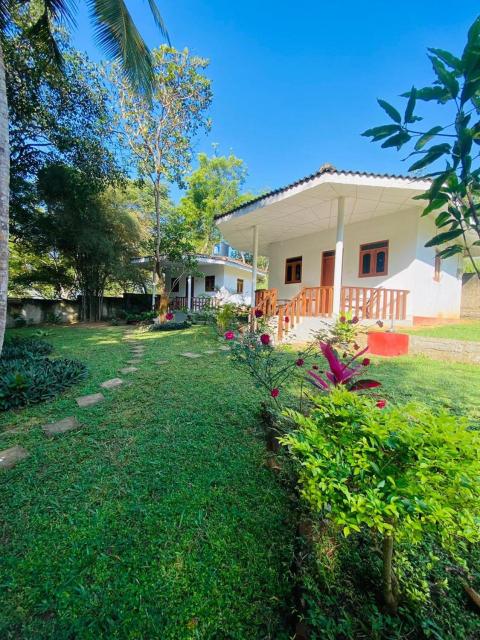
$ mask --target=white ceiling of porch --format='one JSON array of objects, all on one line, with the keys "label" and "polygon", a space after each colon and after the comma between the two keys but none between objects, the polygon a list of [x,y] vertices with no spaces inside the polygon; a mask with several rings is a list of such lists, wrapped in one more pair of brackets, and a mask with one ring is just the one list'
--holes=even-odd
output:
[{"label": "white ceiling of porch", "polygon": [[416,195],[425,191],[430,184],[425,181],[414,181],[398,178],[376,177],[342,174],[328,174],[310,181],[271,195],[239,209],[217,221],[221,233],[232,246],[240,250],[251,251],[253,234],[252,227],[258,224],[259,232],[259,251],[264,251],[268,244],[306,235],[327,229],[336,227],[338,196],[345,196],[345,224],[352,224],[372,218],[410,210],[417,207],[420,211],[424,203],[411,199]]}]

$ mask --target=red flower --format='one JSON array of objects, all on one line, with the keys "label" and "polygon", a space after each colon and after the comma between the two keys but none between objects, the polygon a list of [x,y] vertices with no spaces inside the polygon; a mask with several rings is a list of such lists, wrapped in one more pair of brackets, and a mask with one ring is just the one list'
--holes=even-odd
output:
[{"label": "red flower", "polygon": [[235,337],[235,335],[233,331],[227,331],[224,335],[225,339],[231,341],[229,340],[233,340]]},{"label": "red flower", "polygon": [[382,399],[377,401],[376,406],[380,409],[381,409],[385,408],[386,404],[386,400]]},{"label": "red flower", "polygon": [[354,316],[351,321],[352,324],[357,324],[359,322],[359,318],[356,316]]},{"label": "red flower", "polygon": [[346,318],[343,314],[339,319],[341,323],[345,323],[346,322]]},{"label": "red flower", "polygon": [[261,318],[263,315],[263,311],[262,311],[259,309],[255,309],[254,314],[256,318]]},{"label": "red flower", "polygon": [[271,390],[271,397],[274,398],[278,397],[279,393],[279,389],[277,388],[275,388]]},{"label": "red flower", "polygon": [[304,364],[304,359],[300,358],[298,359],[297,359],[295,364],[297,365],[295,366],[302,367]]},{"label": "red flower", "polygon": [[266,346],[269,345],[270,341],[270,336],[267,334],[263,334],[260,336],[260,340],[262,344]]},{"label": "red flower", "polygon": [[319,369],[319,366],[315,364],[312,366],[312,369],[317,370]]},{"label": "red flower", "polygon": [[288,316],[285,316],[284,319],[285,323],[289,323],[290,319]]},{"label": "red flower", "polygon": [[170,321],[174,319],[174,314],[172,312],[168,312],[165,317],[167,321]]},{"label": "red flower", "polygon": [[368,358],[364,358],[362,361],[362,365],[364,366],[368,366],[370,363],[370,359]]}]

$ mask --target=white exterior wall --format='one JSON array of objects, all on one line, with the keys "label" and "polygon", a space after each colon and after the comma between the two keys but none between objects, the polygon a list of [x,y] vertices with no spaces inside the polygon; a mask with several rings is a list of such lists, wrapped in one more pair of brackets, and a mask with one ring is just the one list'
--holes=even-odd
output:
[{"label": "white exterior wall", "polygon": [[[225,290],[232,296],[232,301],[241,304],[250,304],[252,287],[251,282],[252,275],[250,270],[223,264],[207,264],[203,265],[199,264],[198,269],[204,276],[194,276],[194,296],[217,296],[219,291]],[[179,283],[179,292],[171,294],[175,297],[186,297],[187,276],[181,276]],[[205,276],[215,275],[215,291],[211,292],[205,292]],[[243,295],[237,295],[237,278],[243,279],[244,283],[244,291]],[[170,289],[170,282],[171,274],[167,273],[167,288]]]},{"label": "white exterior wall", "polygon": [[[347,286],[380,287],[410,290],[407,300],[407,317],[411,320],[412,316],[441,317],[460,317],[461,279],[457,274],[458,262],[456,257],[443,261],[441,283],[434,282],[435,249],[424,247],[425,242],[434,234],[432,221],[421,218],[418,209],[409,212],[380,217],[345,226],[343,269],[342,283]],[[332,228],[318,233],[270,244],[268,248],[269,266],[269,288],[278,288],[278,297],[282,300],[290,300],[303,286],[320,286],[322,251],[334,250],[336,230]],[[385,240],[389,240],[388,274],[384,276],[359,277],[359,259],[360,245]],[[285,259],[302,256],[302,282],[298,284],[285,284]]]}]

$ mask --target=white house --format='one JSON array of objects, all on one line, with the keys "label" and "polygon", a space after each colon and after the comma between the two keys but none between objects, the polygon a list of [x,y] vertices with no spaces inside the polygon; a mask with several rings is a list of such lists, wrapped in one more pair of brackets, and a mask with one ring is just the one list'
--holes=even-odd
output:
[{"label": "white house", "polygon": [[253,200],[217,218],[217,224],[224,238],[239,250],[252,252],[255,260],[259,253],[269,258],[269,291],[258,293],[256,302],[261,310],[279,317],[279,334],[307,318],[327,317],[348,311],[366,321],[381,320],[398,324],[414,324],[428,318],[459,318],[460,312],[462,277],[462,258],[457,255],[445,260],[438,258],[435,248],[425,248],[425,244],[436,232],[432,216],[420,217],[424,202],[412,198],[428,190],[429,180],[402,176],[338,170],[327,164],[316,173]]},{"label": "white house", "polygon": [[252,283],[252,266],[239,259],[230,256],[227,251],[227,255],[216,254],[212,255],[196,255],[198,275],[177,274],[170,270],[166,270],[167,288],[170,292],[171,306],[176,309],[185,308],[197,310],[205,306],[206,299],[210,298],[219,303],[230,302],[252,306],[252,291],[254,287]]}]

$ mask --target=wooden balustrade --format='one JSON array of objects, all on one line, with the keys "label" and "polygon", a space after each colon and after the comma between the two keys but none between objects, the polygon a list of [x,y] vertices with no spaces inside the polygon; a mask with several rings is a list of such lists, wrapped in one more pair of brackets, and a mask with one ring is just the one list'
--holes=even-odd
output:
[{"label": "wooden balustrade", "polygon": [[406,319],[407,298],[409,291],[405,290],[379,288],[357,287],[342,286],[341,297],[341,312],[351,312],[353,316],[357,316],[361,320],[373,319],[374,320],[402,320]]},{"label": "wooden balustrade", "polygon": [[259,311],[266,317],[270,317],[277,314],[277,296],[278,294],[277,289],[266,289],[262,290],[255,290],[255,306],[252,312],[252,317],[255,317],[255,311]]},{"label": "wooden balustrade", "polygon": [[[191,297],[191,311],[197,312],[206,309],[219,307],[219,300],[214,297]],[[170,298],[169,305],[169,311],[180,310],[188,309],[188,298],[184,296]]]}]

